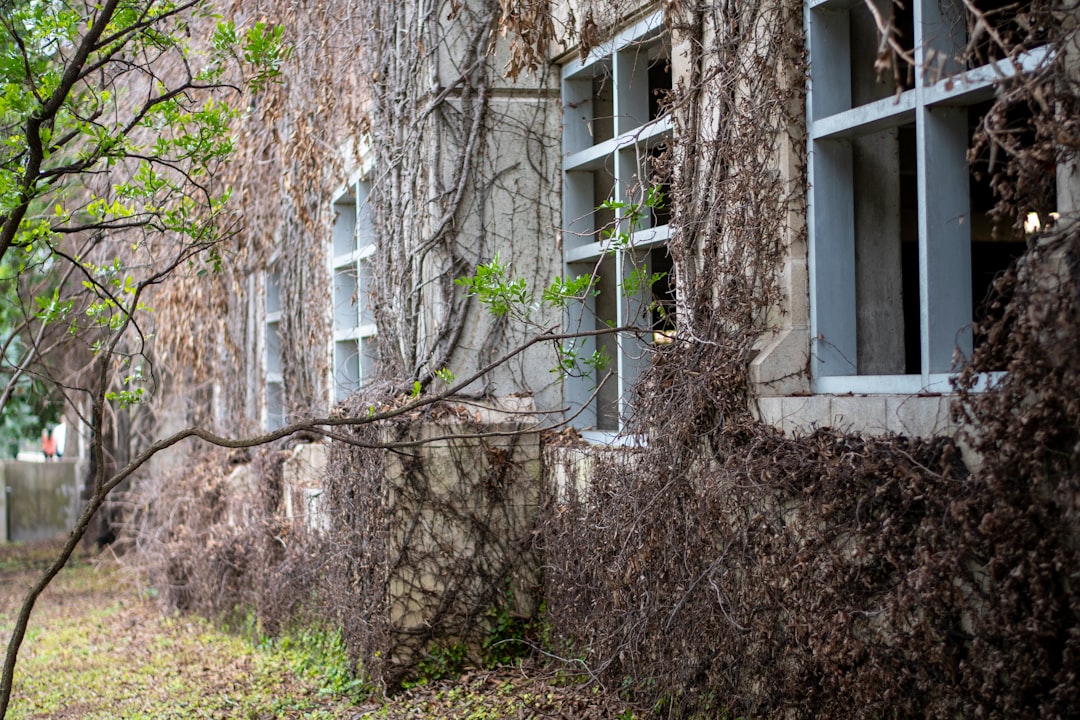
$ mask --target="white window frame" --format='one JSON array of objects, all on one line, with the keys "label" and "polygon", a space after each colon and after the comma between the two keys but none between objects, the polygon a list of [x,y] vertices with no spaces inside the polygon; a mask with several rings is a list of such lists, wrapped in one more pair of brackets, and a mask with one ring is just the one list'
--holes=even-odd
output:
[{"label": "white window frame", "polygon": [[[564,269],[567,277],[592,274],[606,255],[613,263],[613,278],[624,279],[635,267],[646,263],[650,249],[666,246],[669,236],[668,224],[633,231],[628,249],[614,250],[611,242],[600,237],[595,208],[609,198],[595,198],[593,172],[603,170],[614,176],[613,196],[621,201],[641,203],[643,190],[638,179],[647,163],[649,150],[672,137],[672,123],[668,114],[648,121],[648,53],[652,46],[666,42],[666,32],[661,13],[655,13],[624,29],[606,43],[593,49],[583,62],[576,58],[562,67],[563,139],[563,220],[562,243]],[[620,332],[615,339],[614,376],[606,381],[616,383],[618,423],[621,431],[631,410],[629,404],[630,390],[646,364],[646,342],[630,334]],[[564,387],[569,416],[587,439],[612,443],[618,435],[617,429],[597,429],[596,374],[566,379]],[[608,73],[612,98],[612,137],[596,143],[593,131],[593,78],[600,73]],[[634,325],[646,313],[651,298],[639,296],[629,297],[618,290],[614,311],[620,325]],[[597,321],[595,297],[571,305],[564,321],[568,332],[592,330]],[[595,338],[580,338],[572,344],[579,358],[590,356],[598,348]],[[627,231],[627,210],[615,210],[615,224]]]},{"label": "white window frame", "polygon": [[331,405],[340,402],[370,379],[373,365],[376,328],[371,306],[371,258],[375,252],[375,241],[369,204],[370,182],[366,173],[358,172],[334,194],[333,201],[334,216],[327,252],[330,276],[332,340],[331,349]]},{"label": "white window frame", "polygon": [[[912,90],[852,108],[848,10],[862,5],[864,0],[808,0],[804,5],[811,73],[807,96],[808,170],[810,181],[808,209],[811,363],[813,393],[898,394],[950,392],[954,350],[970,355],[972,343],[970,208],[968,177],[966,113],[969,106],[992,97],[997,82],[1031,71],[1047,60],[1047,50],[1041,49],[945,77],[916,70]],[[850,138],[914,122],[916,130],[921,373],[901,375],[856,375],[856,325],[854,197]],[[955,58],[966,41],[942,17],[939,0],[913,0],[915,68],[929,67],[928,51]],[[982,384],[995,380],[988,374]]]},{"label": "white window frame", "polygon": [[281,281],[280,270],[277,266],[277,259],[273,257],[264,275],[264,301],[263,334],[264,350],[263,355],[264,395],[262,423],[264,428],[270,431],[278,429],[286,424],[285,409],[285,390],[282,369],[281,337],[280,333],[282,314]]}]

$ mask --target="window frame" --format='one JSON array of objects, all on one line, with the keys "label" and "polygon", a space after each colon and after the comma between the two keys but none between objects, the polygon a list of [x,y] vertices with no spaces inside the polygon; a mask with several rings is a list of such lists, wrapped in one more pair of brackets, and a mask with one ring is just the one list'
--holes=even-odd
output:
[{"label": "window frame", "polygon": [[263,335],[263,344],[262,365],[264,381],[264,390],[262,412],[262,426],[268,431],[276,430],[286,425],[285,398],[285,385],[282,371],[281,330],[282,309],[280,269],[277,265],[278,259],[275,254],[270,261],[264,274]]},{"label": "window frame", "polygon": [[[341,402],[370,379],[374,360],[374,342],[377,331],[370,301],[371,259],[376,251],[374,230],[370,212],[369,197],[372,186],[367,168],[355,172],[333,195],[331,206],[334,213],[327,245],[327,260],[330,284],[330,323],[331,329],[329,398],[331,405]],[[348,368],[345,362],[356,364]]]},{"label": "window frame", "polygon": [[[1048,51],[1044,48],[967,70],[957,69],[941,78],[916,70],[913,88],[855,107],[851,99],[851,59],[848,11],[863,4],[863,0],[809,0],[803,4],[809,62],[806,104],[808,156],[808,267],[809,275],[811,392],[827,394],[906,394],[951,392],[953,350],[971,353],[971,213],[968,183],[966,116],[969,107],[992,97],[997,83],[1032,71],[1047,61]],[[916,139],[920,374],[857,375],[854,195],[850,139],[914,122]],[[927,67],[928,49],[954,57],[965,40],[948,31],[938,0],[913,0],[915,68]],[[983,387],[994,382],[1000,373],[989,373],[980,380]],[[952,270],[964,267],[962,277]]]},{"label": "window frame", "polygon": [[[672,121],[668,113],[648,120],[648,81],[644,94],[632,86],[632,77],[641,75],[640,57],[645,57],[646,73],[653,48],[671,43],[659,11],[629,25],[609,41],[593,49],[583,61],[577,57],[561,67],[561,91],[563,115],[562,154],[562,259],[566,277],[594,274],[594,288],[601,278],[596,274],[602,260],[611,259],[610,281],[618,288],[634,267],[644,265],[650,274],[649,252],[666,246],[670,235],[670,224],[630,230],[627,208],[615,208],[613,225],[619,232],[629,232],[630,242],[625,249],[616,249],[611,238],[603,238],[597,225],[596,207],[608,198],[595,198],[595,172],[609,171],[613,179],[612,197],[624,201],[640,202],[635,172],[645,165],[650,150],[672,138]],[[616,383],[614,408],[619,428],[598,429],[597,380],[609,371],[565,378],[564,389],[568,417],[586,439],[604,443],[616,442],[630,412],[630,391],[645,366],[646,342],[631,333],[616,333],[612,375],[606,382]],[[594,76],[610,70],[612,121],[611,138],[594,141]],[[589,297],[568,306],[563,323],[568,332],[587,331],[599,320],[596,297]],[[632,297],[616,290],[615,313],[619,325],[632,325],[634,318],[644,314],[650,301],[643,292]],[[578,357],[589,357],[598,347],[595,336],[572,341]],[[644,113],[645,121],[638,121],[633,113]],[[582,198],[590,197],[597,201],[590,204]]]}]

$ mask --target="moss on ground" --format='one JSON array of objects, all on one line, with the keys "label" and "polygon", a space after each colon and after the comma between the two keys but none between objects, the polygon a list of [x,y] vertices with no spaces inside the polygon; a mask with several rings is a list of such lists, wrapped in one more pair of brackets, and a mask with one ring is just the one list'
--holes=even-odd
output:
[{"label": "moss on ground", "polygon": [[[587,719],[613,718],[627,720],[637,717],[615,697],[598,689],[519,667],[467,671],[463,677],[418,685],[392,699],[377,698],[349,672],[348,661],[336,634],[307,629],[276,640],[252,643],[249,635],[228,633],[195,616],[162,614],[156,604],[134,590],[115,567],[80,556],[59,575],[38,603],[17,666],[13,698],[7,720],[123,720],[200,718],[398,720],[569,717]],[[5,644],[23,593],[55,551],[56,545],[0,546],[0,638]]]},{"label": "moss on ground", "polygon": [[[135,719],[150,718],[339,718],[356,714],[350,703],[323,691],[318,675],[302,668],[303,651],[298,647],[255,646],[242,637],[222,632],[198,617],[162,615],[153,604],[127,589],[116,571],[80,560],[61,574],[38,603],[20,656],[9,720],[34,718]],[[38,570],[37,563],[18,561],[39,554],[15,547],[0,567],[0,638],[6,639],[22,592]]]}]

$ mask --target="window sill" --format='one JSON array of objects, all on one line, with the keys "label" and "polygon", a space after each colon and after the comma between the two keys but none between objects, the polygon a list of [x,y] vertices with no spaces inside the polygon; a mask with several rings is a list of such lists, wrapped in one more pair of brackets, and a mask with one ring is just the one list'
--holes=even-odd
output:
[{"label": "window sill", "polygon": [[583,430],[578,432],[582,439],[593,446],[611,448],[638,448],[647,446],[646,439],[640,435],[630,435],[608,430]]},{"label": "window sill", "polygon": [[869,435],[895,434],[911,437],[926,437],[952,434],[958,429],[951,416],[951,407],[955,399],[954,395],[876,395],[816,395],[758,398],[754,408],[760,420],[772,425],[790,436],[808,435],[818,428],[831,427],[843,432],[851,432]]},{"label": "window sill", "polygon": [[[950,394],[954,392],[952,381],[955,376],[952,372],[921,375],[879,375],[819,376],[812,379],[811,388],[812,394],[835,395],[937,395]],[[999,382],[1005,376],[1003,372],[981,374],[976,383],[975,390],[981,392],[989,389]]]}]

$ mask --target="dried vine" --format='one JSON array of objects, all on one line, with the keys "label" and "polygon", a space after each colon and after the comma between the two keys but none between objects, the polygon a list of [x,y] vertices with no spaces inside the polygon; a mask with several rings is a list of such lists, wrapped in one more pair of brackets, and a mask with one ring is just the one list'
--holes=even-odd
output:
[{"label": "dried vine", "polygon": [[[1043,230],[1028,237],[1028,253],[996,283],[999,307],[976,329],[978,343],[957,390],[973,430],[966,443],[983,455],[969,470],[950,439],[871,438],[825,430],[796,439],[754,420],[748,365],[777,320],[777,310],[797,291],[781,282],[780,267],[805,241],[803,5],[793,0],[664,5],[678,60],[687,69],[668,101],[676,126],[670,157],[680,335],[654,358],[636,399],[635,430],[648,438],[647,447],[592,454],[592,473],[551,492],[537,547],[493,543],[494,513],[525,469],[489,443],[451,449],[442,468],[422,451],[399,455],[334,445],[327,489],[332,530],[322,536],[288,538],[284,555],[266,553],[291,613],[311,603],[334,610],[364,668],[392,688],[429,653],[437,632],[464,641],[483,628],[476,615],[497,606],[508,577],[529,586],[510,558],[535,550],[544,556],[550,651],[584,658],[594,676],[655,705],[662,716],[1065,717],[1080,703],[1077,528],[1080,376],[1070,351],[1080,343],[1076,207],[1060,202],[1050,223],[1047,177],[1076,172],[1076,3],[1024,4],[1023,19],[967,50],[1007,58],[1034,46],[1051,45],[1053,61],[1034,75],[1003,86],[977,135],[972,158],[996,189],[998,230],[1017,232],[1031,209],[1045,216]],[[495,222],[489,193],[511,192],[500,186],[518,167],[503,160],[496,130],[508,119],[543,159],[553,153],[548,122],[494,113],[499,84],[489,53],[501,11],[512,52],[508,73],[538,67],[559,22],[547,22],[544,3],[363,3],[365,59],[361,76],[370,79],[381,375],[387,382],[345,409],[359,414],[474,351],[493,353],[512,332],[474,320],[451,282],[513,234]],[[433,517],[492,550],[491,560],[397,540]],[[616,27],[614,3],[584,3],[564,31],[586,49]],[[433,624],[410,634],[395,624],[389,598],[397,588],[436,608]],[[525,177],[540,184],[523,199],[543,229],[553,167],[533,166]],[[879,69],[911,73],[885,17]],[[297,228],[328,227],[306,185],[294,206]],[[408,560],[446,575],[441,587],[403,573]],[[975,392],[980,373],[1006,365],[1009,373],[989,392]],[[450,426],[473,426],[453,408],[416,420]],[[396,425],[363,431],[406,440],[417,429]],[[970,28],[999,28],[967,2]],[[244,564],[227,552],[199,576]],[[259,529],[260,543],[272,548],[285,529]],[[548,478],[567,450],[548,447]],[[305,126],[299,103],[281,127]]]},{"label": "dried vine", "polygon": [[[969,473],[950,440],[871,439],[825,431],[793,440],[753,421],[748,365],[787,290],[779,281],[782,258],[802,243],[804,168],[793,178],[779,174],[775,158],[801,154],[803,66],[801,4],[767,1],[668,6],[669,27],[687,41],[689,75],[671,98],[676,126],[673,189],[676,205],[672,249],[678,271],[680,341],[660,349],[637,399],[636,429],[649,437],[647,448],[598,457],[587,486],[570,484],[546,527],[548,618],[570,654],[585,652],[593,671],[669,716],[705,715],[891,717],[1067,717],[1077,702],[1076,631],[1080,617],[1076,532],[1079,384],[1070,350],[1078,345],[1076,210],[1058,205],[1061,217],[1048,228],[1047,178],[1076,164],[1075,3],[1025,5],[1018,21],[969,6],[968,27],[984,32],[966,51],[1009,58],[1046,43],[1057,50],[1053,64],[1002,88],[975,141],[972,160],[993,178],[999,232],[1017,232],[1028,211],[1042,211],[1045,230],[1029,238],[1027,256],[997,282],[999,313],[985,318],[974,358],[960,376],[959,391],[981,461]],[[990,392],[974,391],[979,372],[1001,369],[1005,357],[1009,374]],[[548,451],[549,462],[564,464],[562,453]],[[879,68],[903,67],[903,56]]]},{"label": "dried vine", "polygon": [[[249,113],[239,121],[227,180],[234,189],[230,207],[236,208],[235,234],[223,251],[222,271],[175,278],[154,301],[162,331],[162,350],[179,386],[203,385],[214,390],[217,412],[204,414],[208,420],[229,418],[229,431],[257,430],[260,396],[252,390],[262,384],[260,329],[264,271],[273,263],[281,278],[280,294],[290,300],[282,306],[281,343],[286,406],[289,417],[306,417],[326,410],[328,369],[325,345],[329,330],[329,277],[326,268],[326,243],[333,220],[332,196],[357,166],[353,153],[361,137],[368,98],[360,82],[362,68],[356,40],[367,23],[357,4],[348,0],[326,0],[314,4],[276,3],[253,7],[245,3],[224,3],[217,9],[226,17],[264,16],[283,27],[291,53],[282,72],[282,83],[269,85],[249,100]],[[186,398],[164,397],[165,406]]]},{"label": "dried vine", "polygon": [[[493,653],[512,656],[527,650],[518,643],[495,649],[484,641],[503,639],[496,621],[525,623],[537,610],[540,561],[533,548],[540,501],[538,438],[527,426],[512,420],[501,425],[477,422],[472,407],[446,404],[434,407],[423,423],[411,416],[389,426],[366,430],[355,439],[422,443],[402,450],[370,451],[335,443],[328,459],[327,509],[337,521],[326,535],[323,556],[326,567],[320,602],[341,621],[345,642],[358,657],[365,672],[384,688],[395,689],[429,664],[467,661],[477,665]],[[466,437],[500,428],[507,434],[500,438],[457,439],[448,443],[422,441],[433,432]]]},{"label": "dried vine", "polygon": [[[520,331],[470,311],[471,303],[453,283],[504,247],[514,247],[516,267],[534,285],[555,272],[552,256],[538,247],[531,257],[526,245],[511,241],[519,232],[538,233],[554,226],[552,198],[555,167],[549,166],[556,125],[545,93],[546,77],[539,77],[535,88],[508,88],[493,65],[498,7],[496,2],[468,3],[434,1],[406,7],[403,3],[366,2],[364,12],[374,19],[362,41],[365,47],[365,77],[370,78],[373,169],[372,205],[377,249],[374,259],[374,312],[379,331],[382,377],[427,385],[443,367],[459,375],[492,359],[520,340]],[[541,391],[518,372],[515,390]],[[497,392],[497,380],[478,391]]]}]

